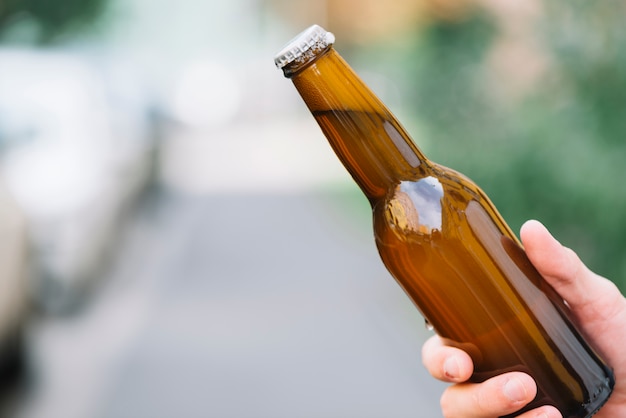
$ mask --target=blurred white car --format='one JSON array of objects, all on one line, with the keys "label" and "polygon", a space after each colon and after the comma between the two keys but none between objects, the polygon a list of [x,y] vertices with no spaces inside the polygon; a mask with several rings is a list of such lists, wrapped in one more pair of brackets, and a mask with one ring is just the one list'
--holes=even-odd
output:
[{"label": "blurred white car", "polygon": [[7,186],[26,215],[34,247],[33,289],[36,301],[47,310],[65,309],[79,303],[95,277],[112,244],[125,213],[149,179],[152,168],[152,146],[145,103],[140,89],[126,73],[104,65],[96,65],[76,55],[56,51],[0,49],[0,173],[6,180]]}]

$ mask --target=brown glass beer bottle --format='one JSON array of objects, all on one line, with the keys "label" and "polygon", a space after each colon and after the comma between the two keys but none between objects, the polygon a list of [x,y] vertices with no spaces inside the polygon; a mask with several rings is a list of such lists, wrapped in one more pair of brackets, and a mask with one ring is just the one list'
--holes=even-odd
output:
[{"label": "brown glass beer bottle", "polygon": [[416,146],[384,104],[377,98],[333,48],[334,37],[318,26],[312,26],[293,40],[276,56],[275,63],[292,81],[338,156],[371,203],[376,244],[385,265],[436,332],[450,344],[463,348],[472,356],[475,366],[472,381],[478,382],[507,371],[522,371],[531,375],[538,383],[538,394],[530,405],[512,416],[544,404],[555,405],[565,417],[589,417],[607,401],[614,384],[613,373],[588,345],[573,324],[566,304],[543,279],[529,262],[519,242],[483,191],[462,174],[428,160]]}]

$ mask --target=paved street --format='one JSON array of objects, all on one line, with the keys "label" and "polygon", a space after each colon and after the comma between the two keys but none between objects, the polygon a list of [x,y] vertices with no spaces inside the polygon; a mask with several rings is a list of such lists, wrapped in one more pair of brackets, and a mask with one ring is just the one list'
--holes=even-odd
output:
[{"label": "paved street", "polygon": [[329,193],[224,193],[188,194],[163,190],[152,196],[139,210],[125,234],[116,257],[93,298],[77,316],[38,319],[33,326],[30,337],[33,362],[33,381],[23,397],[18,399],[14,418],[163,418],[180,417],[251,418],[344,417],[365,418],[438,417],[438,398],[443,386],[429,379],[420,363],[420,346],[428,334],[419,315],[379,262],[366,212]]}]

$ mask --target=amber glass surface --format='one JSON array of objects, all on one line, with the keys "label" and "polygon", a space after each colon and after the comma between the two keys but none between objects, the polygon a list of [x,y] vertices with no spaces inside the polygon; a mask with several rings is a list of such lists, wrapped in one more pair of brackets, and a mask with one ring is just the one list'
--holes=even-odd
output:
[{"label": "amber glass surface", "polygon": [[519,242],[484,193],[471,181],[461,174],[431,162],[420,151],[394,117],[331,47],[310,64],[293,75],[292,80],[338,156],[372,204],[376,242],[383,262],[423,315],[448,343],[465,349],[476,363],[472,381],[481,381],[506,371],[525,371],[536,379],[539,389],[537,397],[525,410],[545,404],[555,405],[565,417],[589,417],[608,399],[614,383],[612,372],[583,339],[570,319],[567,306],[530,264]]}]

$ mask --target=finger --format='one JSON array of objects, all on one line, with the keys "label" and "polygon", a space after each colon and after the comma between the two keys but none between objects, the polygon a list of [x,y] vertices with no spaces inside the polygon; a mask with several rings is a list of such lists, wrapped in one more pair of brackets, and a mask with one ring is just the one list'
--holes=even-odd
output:
[{"label": "finger", "polygon": [[562,414],[553,406],[543,406],[538,408],[537,408],[517,416],[517,418],[563,418]]},{"label": "finger", "polygon": [[510,414],[520,409],[530,402],[536,395],[537,389],[535,382],[529,375],[519,372],[512,372],[497,376],[479,384],[459,384],[448,387],[444,392],[441,399],[441,408],[445,417],[490,418]]},{"label": "finger", "polygon": [[435,335],[427,340],[422,348],[422,361],[428,372],[437,379],[447,382],[455,383],[467,381],[473,372],[473,363],[469,355],[465,352],[459,349],[445,345],[439,336]]},{"label": "finger", "polygon": [[616,300],[623,298],[616,286],[610,281],[597,275],[589,270],[580,259],[572,250],[561,245],[539,221],[530,220],[522,226],[520,233],[526,252],[530,260],[539,272],[566,301],[576,316],[591,321],[603,321],[616,314],[607,310],[599,312],[596,307],[619,306],[623,305]]}]

